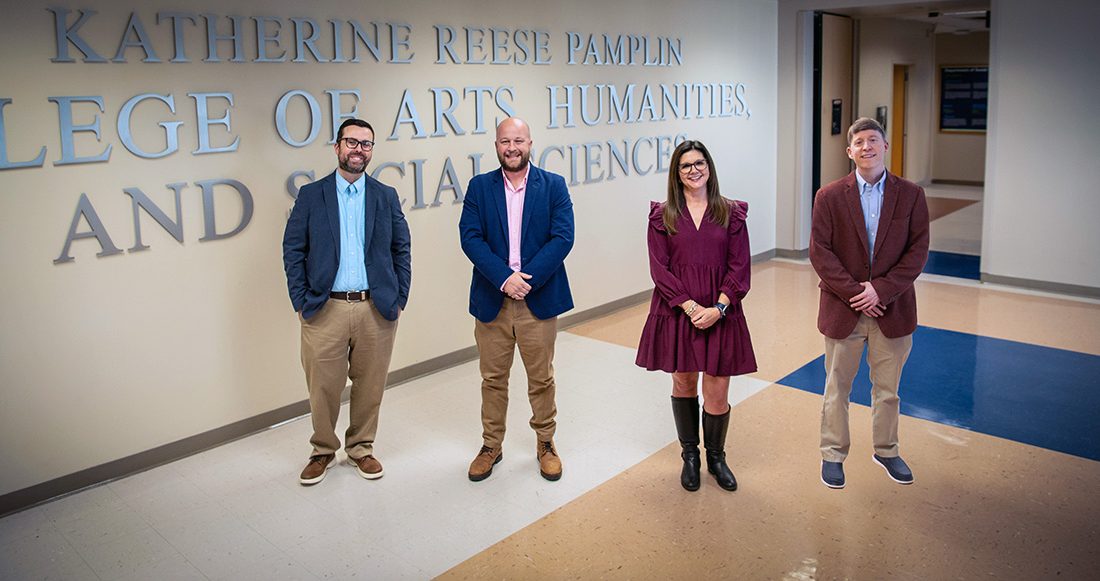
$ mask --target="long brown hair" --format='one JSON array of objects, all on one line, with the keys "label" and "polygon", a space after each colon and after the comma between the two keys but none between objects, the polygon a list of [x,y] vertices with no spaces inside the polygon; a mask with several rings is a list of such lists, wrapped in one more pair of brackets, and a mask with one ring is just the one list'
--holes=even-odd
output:
[{"label": "long brown hair", "polygon": [[728,227],[729,219],[729,206],[727,202],[721,195],[715,166],[708,150],[702,142],[695,140],[686,140],[678,145],[672,155],[669,168],[667,200],[663,212],[663,220],[666,230],[671,234],[677,234],[675,225],[686,208],[686,202],[679,174],[679,167],[682,156],[689,151],[699,151],[708,165],[709,174],[707,185],[707,213],[711,221],[724,227]]}]

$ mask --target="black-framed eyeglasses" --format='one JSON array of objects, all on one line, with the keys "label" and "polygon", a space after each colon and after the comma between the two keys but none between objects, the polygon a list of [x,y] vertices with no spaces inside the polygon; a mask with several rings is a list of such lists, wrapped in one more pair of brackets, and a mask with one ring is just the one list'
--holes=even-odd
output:
[{"label": "black-framed eyeglasses", "polygon": [[348,149],[356,149],[361,147],[363,151],[371,151],[374,145],[374,141],[364,140],[360,140],[350,137],[347,137],[340,139]]},{"label": "black-framed eyeglasses", "polygon": [[705,159],[700,159],[692,163],[683,163],[679,165],[679,169],[680,173],[690,173],[693,168],[696,170],[701,172],[707,169],[708,165]]}]

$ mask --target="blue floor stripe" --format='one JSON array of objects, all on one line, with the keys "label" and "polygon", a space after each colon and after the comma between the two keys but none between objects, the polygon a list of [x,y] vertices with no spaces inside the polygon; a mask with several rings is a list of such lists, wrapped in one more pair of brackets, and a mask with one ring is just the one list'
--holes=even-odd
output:
[{"label": "blue floor stripe", "polygon": [[923,271],[927,273],[976,280],[980,280],[980,256],[936,251],[930,251],[927,262]]},{"label": "blue floor stripe", "polygon": [[[1100,357],[1093,355],[921,326],[914,335],[913,349],[903,373],[900,395],[903,414],[1100,461]],[[824,360],[821,356],[780,380],[780,384],[819,394],[823,392],[825,379]],[[870,406],[870,383],[865,353],[853,387],[851,401]]]}]

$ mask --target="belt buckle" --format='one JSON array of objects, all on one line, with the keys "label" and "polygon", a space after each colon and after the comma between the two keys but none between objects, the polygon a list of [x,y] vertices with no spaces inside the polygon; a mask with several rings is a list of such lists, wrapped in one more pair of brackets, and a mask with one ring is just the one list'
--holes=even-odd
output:
[{"label": "belt buckle", "polygon": [[[347,302],[362,302],[366,300],[366,292],[361,290],[359,291],[354,291],[346,293],[346,297]],[[353,294],[355,298],[353,300]]]}]

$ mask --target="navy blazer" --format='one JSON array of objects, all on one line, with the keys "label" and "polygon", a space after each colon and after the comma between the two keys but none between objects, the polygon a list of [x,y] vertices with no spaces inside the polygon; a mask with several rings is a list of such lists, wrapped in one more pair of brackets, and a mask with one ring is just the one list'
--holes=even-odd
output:
[{"label": "navy blazer", "polygon": [[[340,221],[335,172],[304,186],[300,189],[286,226],[283,241],[283,258],[290,298],[294,309],[308,319],[318,313],[328,299],[337,274],[340,258]],[[396,190],[366,175],[365,180],[365,265],[372,299],[376,308],[387,320],[395,320],[406,305],[411,281],[411,241],[410,232]]]},{"label": "navy blazer", "polygon": [[[532,313],[539,319],[551,318],[574,308],[564,262],[574,243],[574,221],[572,204],[564,179],[560,176],[540,169],[532,165],[527,180],[521,226],[521,271],[532,276],[527,282],[533,288],[524,299]],[[476,176],[469,182],[459,223],[461,248],[474,265],[470,293],[470,313],[482,322],[491,322],[497,317],[505,297],[500,288],[513,272],[509,264],[509,247],[508,224],[502,168]]]}]

